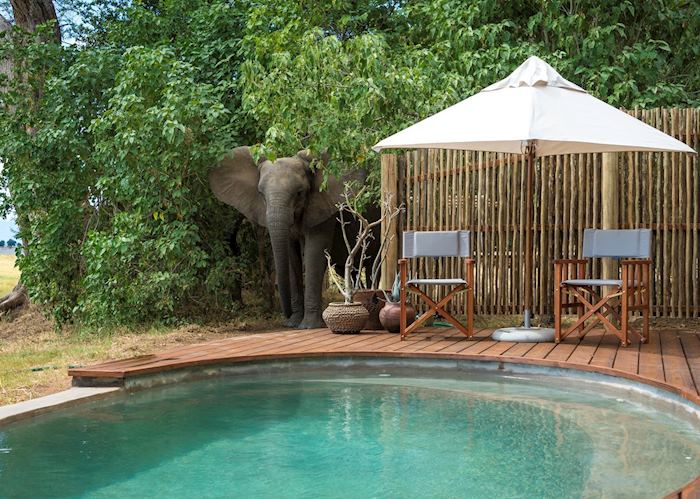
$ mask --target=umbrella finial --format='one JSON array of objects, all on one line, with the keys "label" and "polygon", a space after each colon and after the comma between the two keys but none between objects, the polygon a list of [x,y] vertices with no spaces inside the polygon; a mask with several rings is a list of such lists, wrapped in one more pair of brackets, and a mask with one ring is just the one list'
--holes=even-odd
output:
[{"label": "umbrella finial", "polygon": [[482,92],[492,91],[507,88],[546,86],[556,87],[581,92],[585,92],[585,90],[564,78],[550,65],[535,55],[531,56],[507,77],[483,89]]}]

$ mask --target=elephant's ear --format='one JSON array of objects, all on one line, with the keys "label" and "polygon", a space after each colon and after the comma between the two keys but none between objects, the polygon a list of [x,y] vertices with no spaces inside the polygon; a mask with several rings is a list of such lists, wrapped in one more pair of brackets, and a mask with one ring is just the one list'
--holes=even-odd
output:
[{"label": "elephant's ear", "polygon": [[210,172],[209,180],[212,191],[218,199],[232,206],[242,213],[245,217],[262,226],[266,226],[265,213],[265,205],[263,197],[258,190],[258,185],[260,174],[257,166],[248,147],[237,147],[221,161],[217,167]]},{"label": "elephant's ear", "polygon": [[337,204],[342,201],[346,183],[350,182],[352,186],[361,186],[366,176],[364,171],[354,171],[344,176],[340,179],[333,176],[329,176],[324,190],[320,190],[323,184],[324,176],[322,169],[317,169],[313,174],[313,183],[310,194],[307,208],[305,212],[304,225],[308,228],[313,227],[323,222],[338,212]]}]

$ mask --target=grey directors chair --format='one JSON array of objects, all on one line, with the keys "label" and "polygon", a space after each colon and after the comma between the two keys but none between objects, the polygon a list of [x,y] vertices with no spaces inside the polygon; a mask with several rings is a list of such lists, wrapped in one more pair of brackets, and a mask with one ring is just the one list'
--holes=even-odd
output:
[{"label": "grey directors chair", "polygon": [[[400,282],[401,321],[400,330],[402,341],[409,334],[415,331],[428,319],[435,314],[439,315],[468,337],[473,335],[473,288],[474,262],[471,256],[470,231],[405,231],[403,235],[403,258],[399,260]],[[459,278],[439,279],[424,279],[416,278],[408,279],[407,269],[408,259],[423,257],[462,257],[465,261],[464,276]],[[408,290],[415,293],[428,305],[428,310],[407,327],[406,308]],[[445,310],[445,306],[454,298],[456,294],[463,291],[467,292],[467,300],[466,327]],[[424,286],[447,286],[452,288],[446,296],[436,302],[420,288]]]},{"label": "grey directors chair", "polygon": [[[627,334],[631,331],[639,335],[642,343],[647,342],[649,335],[650,301],[651,229],[608,230],[586,229],[584,233],[583,248],[583,259],[555,260],[555,291],[554,302],[555,324],[555,342],[559,342],[578,329],[580,339],[599,323],[609,332],[616,335],[620,339],[622,346],[627,346],[630,342]],[[587,259],[609,257],[620,259],[620,274],[618,279],[593,279],[585,277],[585,272]],[[578,321],[569,328],[562,328],[561,321],[562,313],[573,308],[578,314]],[[642,332],[629,328],[629,314],[634,311],[641,311],[643,318]],[[595,319],[586,324],[587,319]]]}]

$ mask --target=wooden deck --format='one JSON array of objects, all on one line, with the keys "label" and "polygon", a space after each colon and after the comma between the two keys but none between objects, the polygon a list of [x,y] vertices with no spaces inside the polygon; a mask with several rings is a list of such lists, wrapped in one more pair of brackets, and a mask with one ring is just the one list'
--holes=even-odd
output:
[{"label": "wooden deck", "polygon": [[366,332],[356,335],[336,335],[325,329],[300,331],[292,330],[233,337],[164,351],[159,353],[68,370],[70,375],[80,379],[81,385],[110,381],[119,384],[127,378],[189,367],[267,359],[313,357],[346,356],[449,358],[494,361],[576,369],[612,375],[643,382],[675,393],[700,405],[700,334],[695,331],[656,330],[651,332],[649,344],[634,343],[626,348],[621,348],[616,337],[601,330],[591,331],[582,342],[570,337],[560,344],[548,343],[521,343],[497,342],[490,339],[491,330],[479,330],[473,339],[467,339],[452,328],[426,328],[402,341],[396,335],[383,332]]}]

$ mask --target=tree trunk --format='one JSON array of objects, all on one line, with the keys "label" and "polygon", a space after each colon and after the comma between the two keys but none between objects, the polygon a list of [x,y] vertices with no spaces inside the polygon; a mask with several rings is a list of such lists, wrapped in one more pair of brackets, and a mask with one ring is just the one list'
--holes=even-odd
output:
[{"label": "tree trunk", "polygon": [[52,0],[10,0],[16,24],[31,33],[35,32],[37,27],[42,24],[47,22],[54,21],[53,38],[44,41],[49,42],[61,43],[61,34],[54,5]]},{"label": "tree trunk", "polygon": [[[53,36],[44,39],[43,43],[61,43],[61,35],[53,0],[10,0],[16,25],[31,33],[35,32],[38,26],[53,21]],[[0,313],[4,313],[22,306],[29,302],[27,290],[20,280],[13,290],[7,295],[0,299]],[[15,77],[13,69],[14,65],[12,60],[0,61],[0,72],[4,73],[10,80]],[[10,36],[12,25],[0,15],[0,36]],[[17,222],[22,233],[23,218],[21,213],[17,213]],[[38,106],[43,92],[34,95],[34,106]],[[23,246],[25,252],[27,247],[25,241]],[[0,87],[0,91],[7,90]]]},{"label": "tree trunk", "polygon": [[[14,75],[13,70],[13,62],[9,58],[5,60],[0,60],[0,73],[1,73],[7,76],[8,80],[12,79]],[[12,25],[0,15],[0,37],[10,37]],[[0,87],[0,92],[6,92],[6,87]]]},{"label": "tree trunk", "polygon": [[26,288],[20,281],[9,294],[0,299],[0,313],[4,313],[23,306],[29,303]]}]

